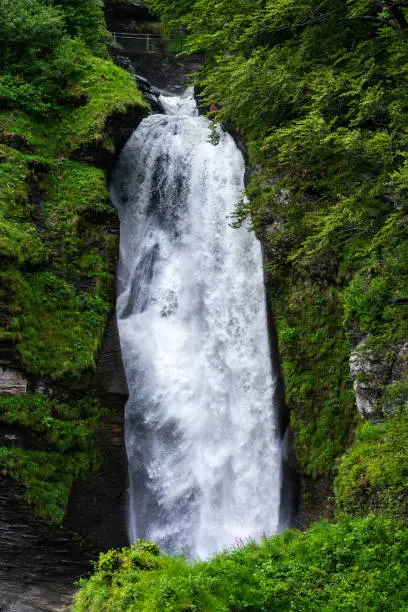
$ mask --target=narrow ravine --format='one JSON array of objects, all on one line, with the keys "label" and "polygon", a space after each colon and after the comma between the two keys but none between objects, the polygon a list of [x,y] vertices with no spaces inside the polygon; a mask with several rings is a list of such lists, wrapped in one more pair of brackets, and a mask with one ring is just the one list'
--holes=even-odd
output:
[{"label": "narrow ravine", "polygon": [[145,538],[156,540],[164,551],[204,558],[223,547],[278,531],[280,492],[280,443],[273,397],[274,382],[271,371],[260,244],[246,226],[233,230],[230,217],[243,191],[244,161],[231,136],[220,132],[218,145],[210,142],[209,120],[199,117],[191,91],[181,97],[161,97],[167,115],[154,114],[143,121],[125,146],[113,177],[112,198],[121,218],[118,314],[119,330],[130,395],[126,410],[126,442],[129,464],[130,492],[129,531],[130,539]]}]

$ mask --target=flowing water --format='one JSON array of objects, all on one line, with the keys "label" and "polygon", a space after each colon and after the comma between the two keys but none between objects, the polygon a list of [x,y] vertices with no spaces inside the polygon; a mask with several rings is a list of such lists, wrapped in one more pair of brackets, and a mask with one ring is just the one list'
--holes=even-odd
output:
[{"label": "flowing water", "polygon": [[271,373],[260,244],[245,226],[233,230],[230,217],[243,191],[244,161],[231,136],[220,132],[218,145],[209,143],[209,120],[199,117],[190,91],[182,97],[161,97],[167,114],[149,116],[138,127],[122,152],[112,183],[112,197],[121,217],[118,313],[119,330],[130,395],[126,410],[126,444],[129,464],[130,496],[129,527],[131,541],[140,538],[156,540],[163,550],[204,558],[219,549],[278,530],[280,479],[280,446],[273,400],[274,382]]}]

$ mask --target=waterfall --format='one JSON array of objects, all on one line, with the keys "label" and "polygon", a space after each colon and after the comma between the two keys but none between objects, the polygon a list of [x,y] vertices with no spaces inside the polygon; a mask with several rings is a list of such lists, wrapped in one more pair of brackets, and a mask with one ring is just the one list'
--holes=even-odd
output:
[{"label": "waterfall", "polygon": [[129,530],[131,541],[141,538],[154,540],[168,553],[182,552],[201,559],[222,548],[278,531],[280,486],[280,445],[273,399],[274,382],[271,371],[260,243],[247,227],[231,228],[231,215],[243,191],[244,161],[231,136],[220,131],[218,145],[210,142],[209,120],[199,116],[190,90],[182,97],[161,97],[167,115],[156,114],[144,119],[125,147],[112,177],[112,199],[120,214],[121,228],[117,313],[124,363],[130,394],[126,409],[126,444],[129,466],[130,495]]}]

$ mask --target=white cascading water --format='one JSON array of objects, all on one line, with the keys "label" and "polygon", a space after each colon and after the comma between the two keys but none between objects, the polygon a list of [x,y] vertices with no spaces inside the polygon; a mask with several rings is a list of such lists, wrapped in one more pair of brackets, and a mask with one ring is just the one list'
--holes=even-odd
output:
[{"label": "white cascading water", "polygon": [[220,132],[218,145],[209,143],[209,120],[199,116],[190,90],[182,97],[161,97],[167,115],[156,114],[144,119],[123,150],[112,181],[112,198],[121,218],[118,313],[119,331],[130,395],[126,410],[126,444],[129,464],[130,496],[129,529],[131,541],[141,538],[154,540],[167,552],[205,558],[214,551],[278,530],[280,487],[280,444],[275,415],[260,243],[245,226],[233,230],[230,217],[243,191],[244,161],[231,136]]}]

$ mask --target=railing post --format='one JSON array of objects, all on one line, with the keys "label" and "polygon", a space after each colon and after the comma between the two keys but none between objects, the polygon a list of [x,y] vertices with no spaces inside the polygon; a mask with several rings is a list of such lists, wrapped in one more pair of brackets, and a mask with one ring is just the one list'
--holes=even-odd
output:
[{"label": "railing post", "polygon": [[150,52],[150,48],[149,50],[150,44],[150,34],[147,34],[147,38],[146,40],[147,44],[146,46],[146,50],[149,55]]}]

